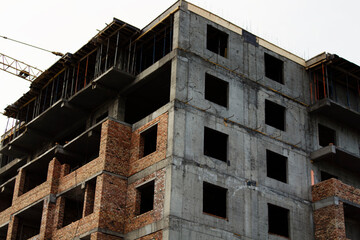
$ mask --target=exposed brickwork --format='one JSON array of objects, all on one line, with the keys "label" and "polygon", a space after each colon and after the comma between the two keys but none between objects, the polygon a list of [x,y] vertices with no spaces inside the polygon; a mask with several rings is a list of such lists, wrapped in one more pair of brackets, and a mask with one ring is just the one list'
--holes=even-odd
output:
[{"label": "exposed brickwork", "polygon": [[360,189],[354,187],[343,183],[340,181],[336,179],[332,178],[332,179],[327,180],[312,186],[312,197],[314,202],[324,199],[331,196],[337,196],[341,198],[355,203],[360,204]]},{"label": "exposed brickwork", "polygon": [[100,155],[105,157],[104,166],[104,170],[106,170],[120,175],[127,176],[129,167],[129,163],[130,151],[129,153],[131,134],[131,127],[123,125],[119,123],[112,121],[107,121],[102,125],[101,138],[100,151]]},{"label": "exposed brickwork", "polygon": [[[13,201],[12,206],[0,212],[0,225],[9,221],[7,240],[16,239],[19,221],[16,214],[37,201],[43,201],[42,221],[40,228],[40,233],[30,239],[70,239],[87,233],[91,230],[98,228],[105,229],[122,234],[143,227],[148,224],[161,220],[163,216],[163,212],[165,185],[165,169],[160,170],[133,183],[129,187],[126,177],[140,171],[165,158],[167,143],[167,121],[168,114],[166,113],[133,132],[131,127],[111,120],[105,121],[102,126],[99,157],[72,172],[68,164],[61,164],[61,156],[49,162],[47,170],[47,181],[23,194],[27,170],[21,169],[18,174],[15,181]],[[84,208],[80,219],[63,227],[65,200],[65,195],[55,196],[66,192],[85,182]],[[140,184],[155,178],[154,209],[139,216],[135,215],[136,197],[136,187]],[[156,123],[158,124],[157,143],[157,151],[139,160],[139,142],[140,132]],[[92,239],[114,240],[123,238],[98,232],[90,234]],[[157,232],[140,239],[162,239],[162,232]]]},{"label": "exposed brickwork", "polygon": [[[332,205],[321,208],[314,211],[315,239],[323,240],[332,239],[346,239],[345,224],[343,202],[339,201],[339,205]],[[355,188],[351,186],[347,185],[336,179],[333,178],[328,180],[324,181],[312,186],[312,192],[313,202],[316,202],[326,198],[335,196],[340,198],[346,200],[350,201],[354,203],[360,204],[360,189]]]},{"label": "exposed brickwork", "polygon": [[[133,132],[131,139],[130,165],[129,175],[132,175],[160,161],[166,157],[167,143],[167,137],[168,117],[168,113],[165,113],[151,121]],[[154,124],[158,124],[157,129],[157,144],[156,151],[140,159],[141,153],[141,142],[140,133],[145,130],[154,125]]]},{"label": "exposed brickwork", "polygon": [[159,240],[163,239],[163,236],[162,231],[158,231],[158,232],[153,233],[137,239],[138,240]]},{"label": "exposed brickwork", "polygon": [[[164,197],[165,191],[165,173],[166,173],[165,169],[162,169],[141,179],[129,185],[127,195],[128,197],[126,206],[127,210],[127,215],[128,219],[125,226],[125,232],[129,232],[142,227],[146,225],[160,220],[163,216]],[[155,179],[154,194],[154,205],[152,210],[141,215],[136,215],[137,196],[137,192],[136,188],[143,183],[153,179]]]},{"label": "exposed brickwork", "polygon": [[315,233],[315,239],[320,240],[344,239],[346,239],[345,226],[344,214],[343,205],[341,201],[339,205],[333,205],[322,208],[315,211],[313,217],[314,217]]}]

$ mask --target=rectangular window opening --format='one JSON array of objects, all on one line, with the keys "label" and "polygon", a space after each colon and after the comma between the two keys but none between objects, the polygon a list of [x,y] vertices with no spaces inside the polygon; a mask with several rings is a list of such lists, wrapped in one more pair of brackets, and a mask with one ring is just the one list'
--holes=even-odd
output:
[{"label": "rectangular window opening", "polygon": [[212,157],[224,162],[227,162],[227,155],[228,135],[210,128],[205,127],[204,130],[204,155]]},{"label": "rectangular window opening", "polygon": [[285,107],[275,103],[268,100],[265,100],[265,123],[268,125],[283,131],[285,131]]},{"label": "rectangular window opening", "polygon": [[266,53],[264,54],[265,66],[265,76],[270,79],[279,83],[283,84],[283,61],[272,56]]},{"label": "rectangular window opening", "polygon": [[140,158],[143,157],[144,157],[156,151],[157,145],[157,124],[146,130],[140,134]]},{"label": "rectangular window opening", "polygon": [[15,185],[15,179],[13,180],[8,182],[0,188],[0,212],[8,208],[12,205],[13,194]]},{"label": "rectangular window opening", "polygon": [[318,129],[319,145],[323,147],[327,146],[331,144],[336,145],[336,134],[335,130],[332,129],[327,127],[320,124],[318,124]]},{"label": "rectangular window opening", "polygon": [[6,240],[7,238],[8,224],[7,225],[0,227],[0,240]]},{"label": "rectangular window opening", "polygon": [[227,189],[222,187],[218,186],[205,182],[203,182],[203,212],[209,214],[220,217],[225,218],[227,218]]},{"label": "rectangular window opening", "polygon": [[269,234],[274,234],[279,235],[285,237],[289,237],[289,210],[285,208],[284,208],[271,204],[268,203],[268,225],[269,229],[268,230]]},{"label": "rectangular window opening", "polygon": [[345,228],[345,230],[347,239],[360,239],[360,227],[359,229],[360,223],[360,208],[344,203],[343,205],[344,207]]},{"label": "rectangular window opening", "polygon": [[207,25],[207,49],[211,51],[224,57],[227,57],[228,43],[228,34],[213,27],[209,25]]},{"label": "rectangular window opening", "polygon": [[30,168],[25,171],[25,181],[23,190],[23,194],[29,191],[46,182],[47,181],[48,165],[46,164],[42,167],[30,166],[28,167]]},{"label": "rectangular window opening", "polygon": [[136,200],[136,207],[135,211],[137,215],[140,215],[149,211],[153,210],[154,198],[154,193],[155,181],[153,180],[141,186],[136,189],[137,193]]},{"label": "rectangular window opening", "polygon": [[228,107],[228,86],[229,86],[228,82],[222,80],[206,73],[205,78],[205,99],[206,99],[219,105],[226,107]]},{"label": "rectangular window opening", "polygon": [[75,188],[64,194],[64,208],[63,223],[61,227],[64,227],[70,224],[79,220],[83,217],[84,202],[85,188],[82,189],[81,186],[79,186]]},{"label": "rectangular window opening", "polygon": [[275,179],[282,182],[287,183],[287,157],[271,151],[270,150],[266,150],[266,155],[267,173],[267,177]]},{"label": "rectangular window opening", "polygon": [[43,207],[43,200],[35,205],[18,214],[16,216],[19,220],[17,232],[17,239],[28,239],[33,237],[39,234],[40,233],[40,229],[42,217]]}]

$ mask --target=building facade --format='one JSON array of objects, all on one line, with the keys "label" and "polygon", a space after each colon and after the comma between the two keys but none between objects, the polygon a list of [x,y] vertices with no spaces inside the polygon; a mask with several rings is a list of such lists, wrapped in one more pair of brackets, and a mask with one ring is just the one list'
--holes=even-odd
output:
[{"label": "building facade", "polygon": [[323,53],[307,61],[282,49],[207,11],[185,1],[178,1],[142,30],[116,19],[75,53],[65,55],[32,83],[29,91],[4,111],[7,116],[16,119],[12,128],[3,135],[1,141],[0,196],[0,239],[14,240],[20,239],[235,239],[360,239],[360,178],[358,173],[360,158],[360,67],[334,54]]}]

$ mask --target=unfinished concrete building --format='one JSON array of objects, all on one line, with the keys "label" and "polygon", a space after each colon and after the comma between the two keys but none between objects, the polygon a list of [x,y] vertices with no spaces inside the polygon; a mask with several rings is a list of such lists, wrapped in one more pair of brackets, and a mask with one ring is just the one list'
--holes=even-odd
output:
[{"label": "unfinished concrete building", "polygon": [[14,240],[33,239],[234,239],[360,239],[360,156],[359,152],[360,130],[360,67],[336,55],[324,53],[306,61],[186,1],[178,1],[142,30],[115,19],[74,54],[67,54],[55,63],[32,83],[29,91],[5,109],[6,116],[16,119],[12,128],[4,134],[1,140],[0,197],[0,239]]}]

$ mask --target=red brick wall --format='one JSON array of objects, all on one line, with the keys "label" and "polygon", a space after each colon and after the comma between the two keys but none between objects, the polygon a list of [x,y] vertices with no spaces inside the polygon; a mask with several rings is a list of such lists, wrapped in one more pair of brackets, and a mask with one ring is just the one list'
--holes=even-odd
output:
[{"label": "red brick wall", "polygon": [[322,208],[315,210],[313,215],[314,219],[315,231],[315,239],[320,240],[346,239],[345,225],[343,205],[341,201],[338,205],[333,205]]},{"label": "red brick wall", "polygon": [[[163,216],[163,212],[165,184],[165,169],[160,170],[129,185],[125,177],[136,173],[165,158],[166,157],[168,113],[165,113],[132,133],[131,127],[114,121],[108,120],[102,124],[101,139],[99,157],[69,174],[69,165],[60,163],[61,159],[54,159],[49,163],[47,181],[26,193],[22,194],[26,171],[20,170],[15,182],[13,202],[12,206],[0,213],[0,225],[10,220],[8,231],[8,240],[16,238],[17,222],[13,214],[23,209],[33,203],[44,198],[43,206],[42,223],[38,239],[71,239],[98,227],[121,233],[125,233],[142,227],[148,224],[161,220]],[[64,207],[63,197],[58,197],[55,204],[48,201],[50,194],[56,195],[70,189],[87,180],[103,170],[113,173],[113,175],[104,173],[97,176],[95,190],[89,188],[85,195],[85,206],[83,218],[62,228],[62,222]],[[136,195],[136,187],[140,184],[151,179],[155,179],[154,209],[139,216],[135,215]],[[139,160],[139,144],[140,132],[156,123],[158,124],[157,143],[157,151]],[[90,239],[121,239],[121,238],[101,233],[93,233]],[[140,239],[146,239],[151,236],[156,239],[162,239],[162,232],[158,232]],[[91,203],[94,199],[93,213]]]},{"label": "red brick wall", "polygon": [[[165,113],[151,121],[133,132],[131,139],[130,164],[129,174],[130,176],[156,163],[160,161],[166,157],[167,143],[168,114],[169,113]],[[158,124],[157,129],[157,144],[156,151],[144,157],[140,158],[140,136],[141,132],[153,126],[154,124]]]},{"label": "red brick wall", "polygon": [[336,179],[333,178],[319,183],[313,186],[312,187],[312,194],[313,202],[320,201],[318,200],[324,199],[331,196],[337,196],[343,199],[348,200],[355,203],[360,204],[360,189],[354,187],[343,183],[340,181]]},{"label": "red brick wall", "polygon": [[[141,179],[133,183],[128,186],[127,196],[127,200],[126,209],[128,218],[125,225],[125,233],[129,232],[142,227],[148,224],[161,220],[163,216],[164,199],[165,191],[165,173],[166,173],[165,169],[162,169]],[[141,215],[136,215],[137,193],[136,187],[140,185],[145,182],[152,181],[150,180],[155,179],[154,194],[154,205],[152,210]]]}]

